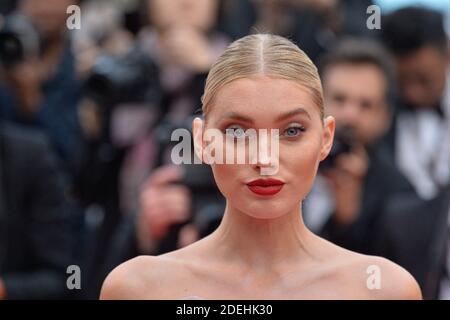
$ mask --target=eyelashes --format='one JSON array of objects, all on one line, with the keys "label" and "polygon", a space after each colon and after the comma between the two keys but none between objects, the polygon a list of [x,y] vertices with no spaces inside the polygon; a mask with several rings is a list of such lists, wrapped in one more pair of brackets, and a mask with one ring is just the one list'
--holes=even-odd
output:
[{"label": "eyelashes", "polygon": [[[233,124],[226,127],[222,132],[228,137],[234,139],[245,139],[250,137],[249,133],[246,132],[247,128],[237,124]],[[298,123],[294,123],[287,126],[281,133],[280,138],[293,139],[299,137],[302,133],[306,132],[306,127]]]},{"label": "eyelashes", "polygon": [[306,129],[305,127],[300,125],[301,126],[291,126],[284,130],[284,136],[290,138],[298,136],[302,133],[306,131]]}]

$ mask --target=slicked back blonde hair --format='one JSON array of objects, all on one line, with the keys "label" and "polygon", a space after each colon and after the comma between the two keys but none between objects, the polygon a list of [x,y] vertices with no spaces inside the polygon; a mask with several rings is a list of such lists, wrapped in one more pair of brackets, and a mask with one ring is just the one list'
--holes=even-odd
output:
[{"label": "slicked back blonde hair", "polygon": [[202,107],[204,116],[207,116],[216,95],[219,89],[228,83],[237,79],[249,77],[253,75],[264,75],[277,77],[296,82],[302,86],[311,93],[313,100],[319,109],[321,120],[324,116],[323,93],[320,78],[316,67],[306,54],[297,46],[289,40],[280,36],[268,34],[252,34],[244,37],[233,42],[225,51],[213,65],[209,73],[206,81],[204,93],[202,97]]}]

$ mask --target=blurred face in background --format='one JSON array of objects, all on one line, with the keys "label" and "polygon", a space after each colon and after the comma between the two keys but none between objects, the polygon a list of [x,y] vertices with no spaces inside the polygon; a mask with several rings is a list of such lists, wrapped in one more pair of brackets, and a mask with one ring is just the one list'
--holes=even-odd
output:
[{"label": "blurred face in background", "polygon": [[175,25],[187,25],[203,31],[210,29],[216,22],[218,6],[218,0],[148,0],[148,4],[149,16],[153,24],[157,29],[162,30],[169,29]]},{"label": "blurred face in background", "polygon": [[387,82],[385,76],[377,66],[369,64],[347,64],[343,63],[328,66],[323,75],[324,95],[326,108],[329,114],[335,117],[337,126],[347,125],[353,129],[357,140],[365,145],[369,145],[376,141],[388,128],[390,118],[386,98],[386,90]]},{"label": "blurred face in background", "polygon": [[425,46],[409,54],[396,57],[398,80],[403,99],[409,104],[415,107],[424,108],[434,107],[439,103],[444,91],[446,80],[446,75],[449,63],[448,55],[441,49],[430,46]]},{"label": "blurred face in background", "polygon": [[21,12],[28,16],[38,29],[41,35],[45,38],[50,39],[60,35],[66,28],[66,21],[69,16],[66,12],[68,7],[74,4],[78,4],[78,0],[22,0],[20,3],[20,8]]}]

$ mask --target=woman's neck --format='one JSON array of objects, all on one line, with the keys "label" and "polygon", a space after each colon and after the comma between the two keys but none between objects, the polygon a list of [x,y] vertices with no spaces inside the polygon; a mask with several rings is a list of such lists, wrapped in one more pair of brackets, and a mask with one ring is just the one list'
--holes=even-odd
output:
[{"label": "woman's neck", "polygon": [[219,227],[211,236],[215,244],[215,253],[227,258],[230,263],[234,261],[241,262],[253,269],[259,269],[276,268],[276,266],[282,266],[300,261],[298,259],[306,260],[314,258],[311,249],[311,242],[313,235],[305,226],[303,220],[300,206],[278,218],[272,219],[258,219],[250,216],[227,204],[224,216]]}]

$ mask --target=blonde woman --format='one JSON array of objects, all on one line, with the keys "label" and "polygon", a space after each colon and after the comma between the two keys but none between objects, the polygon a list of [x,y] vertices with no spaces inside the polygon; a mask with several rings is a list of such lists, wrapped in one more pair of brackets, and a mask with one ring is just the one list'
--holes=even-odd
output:
[{"label": "blonde woman", "polygon": [[[250,151],[246,164],[211,164],[216,182],[227,203],[222,222],[212,234],[184,248],[158,256],[141,256],[120,265],[106,279],[101,292],[101,299],[176,299],[194,297],[205,299],[421,299],[420,289],[412,276],[399,266],[383,258],[358,254],[339,247],[317,236],[307,229],[302,219],[301,203],[312,187],[320,161],[326,158],[332,144],[335,125],[334,119],[324,113],[321,83],[316,68],[311,61],[296,45],[282,37],[266,34],[249,35],[232,43],[210,70],[203,95],[203,119],[197,118],[192,122],[196,154],[204,161],[208,143],[204,137],[208,129],[219,129],[225,139],[246,141],[248,129],[278,129],[278,159],[274,160]],[[278,166],[272,175],[263,174],[274,165]],[[242,148],[237,143],[234,148]]]}]

